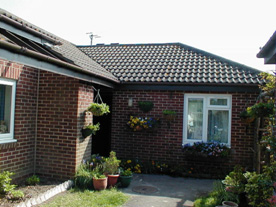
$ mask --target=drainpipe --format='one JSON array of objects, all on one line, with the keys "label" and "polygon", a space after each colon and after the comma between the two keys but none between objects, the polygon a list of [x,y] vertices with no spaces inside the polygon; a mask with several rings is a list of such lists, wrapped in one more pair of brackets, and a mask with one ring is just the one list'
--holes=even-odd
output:
[{"label": "drainpipe", "polygon": [[38,120],[38,108],[39,94],[40,78],[40,69],[38,69],[38,74],[37,89],[36,107],[35,122],[35,130],[34,145],[34,163],[33,174],[36,174],[36,169],[37,147],[37,136]]}]

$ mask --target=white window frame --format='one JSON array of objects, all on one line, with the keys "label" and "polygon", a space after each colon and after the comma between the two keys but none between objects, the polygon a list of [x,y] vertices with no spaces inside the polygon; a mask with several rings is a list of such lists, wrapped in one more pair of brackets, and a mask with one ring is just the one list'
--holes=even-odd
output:
[{"label": "white window frame", "polygon": [[[200,141],[207,142],[208,120],[208,110],[222,110],[229,111],[229,115],[228,132],[228,143],[223,143],[230,147],[231,145],[231,127],[232,107],[232,95],[224,94],[184,94],[184,104],[183,123],[183,138],[182,145],[189,144],[187,143],[192,144]],[[187,139],[188,111],[188,99],[190,98],[198,98],[203,99],[203,132],[202,139]],[[224,105],[210,105],[210,101],[212,98],[227,99],[227,105],[223,106]]]},{"label": "white window frame", "polygon": [[9,128],[10,126],[9,133],[1,134],[0,135],[0,144],[16,142],[18,140],[14,139],[14,122],[15,110],[15,106],[16,88],[16,80],[6,79],[0,78],[0,84],[3,85],[7,85],[12,87],[11,94],[11,104],[10,119]]}]

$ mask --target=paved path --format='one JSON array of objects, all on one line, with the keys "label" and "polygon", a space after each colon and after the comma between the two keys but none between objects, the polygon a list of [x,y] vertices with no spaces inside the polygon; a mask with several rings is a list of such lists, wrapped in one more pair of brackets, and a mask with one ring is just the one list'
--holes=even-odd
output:
[{"label": "paved path", "polygon": [[125,193],[131,196],[130,200],[123,207],[177,207],[192,206],[192,201],[194,201],[196,197],[207,194],[211,191],[213,187],[213,182],[216,180],[206,179],[178,178],[162,175],[151,175],[142,174],[138,175],[134,175],[131,185],[127,188],[121,190]]}]

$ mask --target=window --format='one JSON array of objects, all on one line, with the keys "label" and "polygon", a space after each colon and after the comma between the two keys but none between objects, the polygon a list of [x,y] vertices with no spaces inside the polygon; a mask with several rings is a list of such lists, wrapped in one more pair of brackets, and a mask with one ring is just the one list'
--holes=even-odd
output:
[{"label": "window", "polygon": [[231,95],[219,95],[207,94],[209,95],[201,94],[186,94],[184,97],[184,115],[183,140],[183,144],[191,143],[201,141],[207,142],[214,141],[230,145],[231,125]]},{"label": "window", "polygon": [[16,81],[12,80],[4,79],[0,78],[0,143],[2,143],[15,142],[14,137],[14,119],[15,99],[15,95]]}]

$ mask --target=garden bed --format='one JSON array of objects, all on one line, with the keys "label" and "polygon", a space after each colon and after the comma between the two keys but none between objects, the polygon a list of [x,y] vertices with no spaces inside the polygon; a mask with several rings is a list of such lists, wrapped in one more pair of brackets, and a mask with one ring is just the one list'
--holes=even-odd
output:
[{"label": "garden bed", "polygon": [[33,186],[27,186],[23,183],[20,183],[16,189],[16,190],[20,190],[23,191],[24,195],[25,195],[23,199],[22,200],[14,201],[9,200],[4,197],[1,197],[0,204],[1,207],[14,207],[18,205],[20,203],[28,200],[32,198],[35,198],[62,183],[62,181],[41,179],[41,180],[40,184]]}]

